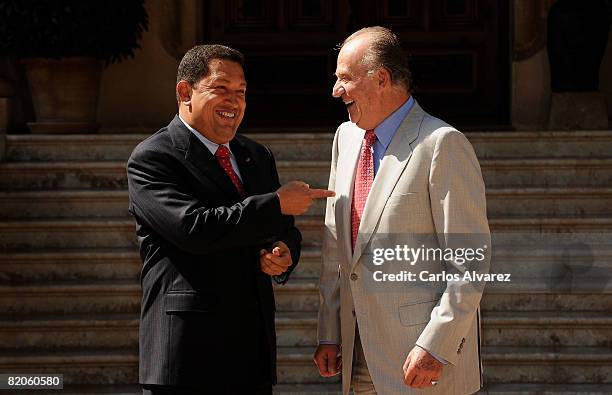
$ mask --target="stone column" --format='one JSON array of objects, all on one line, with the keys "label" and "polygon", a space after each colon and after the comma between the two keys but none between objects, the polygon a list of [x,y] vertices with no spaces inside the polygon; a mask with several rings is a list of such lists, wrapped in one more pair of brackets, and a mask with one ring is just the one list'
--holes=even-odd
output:
[{"label": "stone column", "polygon": [[512,124],[518,130],[526,130],[541,129],[546,127],[550,103],[550,78],[548,61],[546,51],[546,18],[550,7],[554,0],[514,0],[512,4],[513,21],[512,74]]}]

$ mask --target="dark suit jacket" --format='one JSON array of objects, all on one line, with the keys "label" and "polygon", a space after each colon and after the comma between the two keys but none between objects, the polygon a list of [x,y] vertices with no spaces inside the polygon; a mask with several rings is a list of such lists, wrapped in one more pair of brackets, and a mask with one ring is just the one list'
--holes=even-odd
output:
[{"label": "dark suit jacket", "polygon": [[276,345],[274,323],[275,304],[270,277],[261,271],[259,265],[259,249],[268,247],[276,240],[283,240],[290,248],[294,264],[277,282],[285,282],[299,259],[301,235],[294,225],[294,217],[281,215],[279,199],[274,191],[280,186],[274,159],[269,149],[243,136],[236,136],[229,145],[236,158],[248,197],[243,200],[217,160],[195,135],[186,128],[177,116],[170,124],[139,144],[132,153],[127,166],[130,203],[129,210],[135,217],[143,267],[141,277],[143,292],[140,328],[140,383],[206,388],[213,393],[233,393],[255,379],[264,361],[269,363],[270,380],[276,383]]}]

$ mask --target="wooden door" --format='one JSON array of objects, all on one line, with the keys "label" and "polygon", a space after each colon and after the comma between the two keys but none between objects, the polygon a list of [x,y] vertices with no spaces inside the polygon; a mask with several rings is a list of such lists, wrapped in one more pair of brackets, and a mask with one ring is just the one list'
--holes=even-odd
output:
[{"label": "wooden door", "polygon": [[474,128],[507,125],[509,100],[509,57],[508,0],[391,0],[377,1],[355,0],[207,0],[203,12],[203,43],[221,43],[235,47],[245,53],[247,64],[247,113],[242,126],[249,129],[309,129],[329,132],[347,118],[345,107],[331,97],[337,52],[334,48],[352,32],[362,27],[376,25],[389,27],[398,35],[410,57],[415,83],[414,96],[427,111],[459,126]]}]

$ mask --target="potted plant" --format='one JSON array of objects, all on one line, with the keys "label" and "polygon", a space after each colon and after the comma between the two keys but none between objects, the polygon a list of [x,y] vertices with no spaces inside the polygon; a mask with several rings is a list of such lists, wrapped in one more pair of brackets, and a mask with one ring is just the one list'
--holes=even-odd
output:
[{"label": "potted plant", "polygon": [[148,16],[142,0],[87,1],[77,0],[2,0],[0,6],[0,55],[10,56],[20,59],[25,66],[37,121],[28,124],[33,133],[75,133],[92,132],[97,129],[96,116],[101,73],[104,66],[134,56],[134,51],[140,47],[139,42],[143,33],[148,27]]}]

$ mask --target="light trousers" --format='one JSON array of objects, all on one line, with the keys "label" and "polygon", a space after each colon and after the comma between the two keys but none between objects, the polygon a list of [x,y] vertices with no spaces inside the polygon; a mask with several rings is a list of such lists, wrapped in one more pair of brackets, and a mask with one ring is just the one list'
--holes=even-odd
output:
[{"label": "light trousers", "polygon": [[356,330],[354,347],[351,384],[355,395],[375,395],[377,394],[368,369],[361,342],[358,327]]}]

